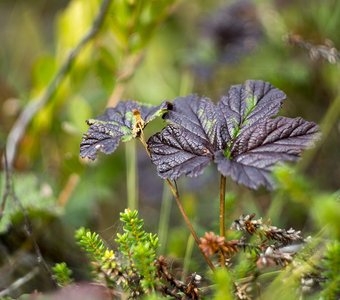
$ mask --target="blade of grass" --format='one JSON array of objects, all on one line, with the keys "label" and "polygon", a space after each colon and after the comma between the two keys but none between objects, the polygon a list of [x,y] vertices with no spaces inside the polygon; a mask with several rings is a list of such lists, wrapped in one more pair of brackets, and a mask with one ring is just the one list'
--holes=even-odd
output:
[{"label": "blade of grass", "polygon": [[190,235],[187,242],[185,255],[183,265],[183,270],[181,279],[184,283],[187,276],[189,269],[189,267],[193,251],[194,243],[195,241],[192,235]]},{"label": "blade of grass", "polygon": [[331,131],[335,126],[338,120],[340,113],[340,90],[338,96],[334,100],[328,109],[321,122],[320,126],[322,134],[321,139],[314,147],[306,152],[303,158],[298,165],[298,170],[302,171],[306,170],[308,166],[312,163],[315,156],[322,146],[324,142],[329,136]]},{"label": "blade of grass", "polygon": [[162,201],[160,214],[159,225],[159,229],[158,234],[160,246],[159,249],[159,254],[164,254],[166,247],[168,235],[170,218],[172,203],[171,195],[166,183],[164,183],[163,188]]},{"label": "blade of grass", "polygon": [[137,168],[136,163],[137,165],[136,152],[136,143],[133,139],[130,143],[126,143],[125,152],[126,156],[127,176],[127,182],[126,186],[127,190],[127,206],[132,210],[137,210],[138,208],[138,198],[137,194],[138,188],[138,177]]},{"label": "blade of grass", "polygon": [[[220,206],[219,215],[220,231],[220,235],[221,237],[225,237],[225,199],[226,181],[226,177],[222,175],[221,174],[220,181]],[[225,259],[224,254],[225,253],[221,252],[220,257],[220,263],[221,267],[224,267],[225,265]]]}]

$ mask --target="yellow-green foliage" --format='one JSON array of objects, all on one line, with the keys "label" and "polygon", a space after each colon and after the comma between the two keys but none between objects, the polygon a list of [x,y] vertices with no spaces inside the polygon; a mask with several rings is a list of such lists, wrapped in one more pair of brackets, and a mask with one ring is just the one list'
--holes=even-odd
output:
[{"label": "yellow-green foliage", "polygon": [[67,267],[66,263],[62,262],[63,263],[59,263],[55,264],[53,268],[52,267],[53,275],[57,283],[60,287],[66,286],[73,282],[73,279],[71,278],[72,274],[72,271]]},{"label": "yellow-green foliage", "polygon": [[88,255],[93,266],[93,272],[97,280],[102,281],[109,287],[116,287],[120,286],[132,295],[137,295],[152,292],[155,288],[157,281],[155,261],[156,259],[156,253],[158,246],[158,239],[157,235],[145,232],[143,227],[144,223],[138,216],[138,212],[127,210],[120,214],[124,233],[117,233],[116,241],[118,244],[118,250],[116,251],[107,248],[98,234],[84,228],[77,229],[76,238],[80,246]]}]

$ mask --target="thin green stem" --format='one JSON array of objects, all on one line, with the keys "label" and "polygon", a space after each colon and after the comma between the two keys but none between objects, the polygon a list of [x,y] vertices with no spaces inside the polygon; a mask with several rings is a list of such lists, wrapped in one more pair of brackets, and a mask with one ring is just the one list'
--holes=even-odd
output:
[{"label": "thin green stem", "polygon": [[321,122],[320,121],[320,126],[322,134],[321,139],[317,144],[316,146],[311,149],[304,155],[304,159],[299,163],[298,168],[302,171],[307,169],[307,168],[310,164],[322,145],[323,145],[323,141],[328,138],[331,131],[338,120],[340,113],[340,91],[338,91],[338,95],[334,100],[330,107],[328,109]]},{"label": "thin green stem", "polygon": [[188,239],[186,249],[183,265],[183,270],[181,279],[184,283],[189,270],[190,261],[192,256],[193,248],[195,240],[194,239],[192,235],[190,235]]},{"label": "thin green stem", "polygon": [[158,230],[159,242],[160,246],[159,247],[159,253],[163,255],[166,248],[166,246],[168,233],[170,217],[171,209],[172,206],[171,195],[168,188],[167,187],[165,182],[164,181],[163,189],[162,202],[160,214],[159,225],[159,232]]},{"label": "thin green stem", "polygon": [[126,144],[125,152],[126,154],[127,177],[127,201],[128,207],[132,210],[137,210],[138,208],[138,199],[137,195],[138,187],[138,176],[136,164],[137,164],[136,153],[136,144],[134,140],[130,141],[132,142]]},{"label": "thin green stem", "polygon": [[220,225],[220,236],[224,237],[225,235],[225,197],[226,181],[226,177],[222,175],[221,174],[220,181],[220,213],[219,217]]},{"label": "thin green stem", "polygon": [[[220,181],[220,204],[219,215],[220,231],[220,235],[221,237],[225,237],[225,199],[226,181],[226,177],[221,174]],[[220,263],[221,267],[224,267],[225,265],[225,259],[224,254],[225,253],[221,252],[220,257]]]}]

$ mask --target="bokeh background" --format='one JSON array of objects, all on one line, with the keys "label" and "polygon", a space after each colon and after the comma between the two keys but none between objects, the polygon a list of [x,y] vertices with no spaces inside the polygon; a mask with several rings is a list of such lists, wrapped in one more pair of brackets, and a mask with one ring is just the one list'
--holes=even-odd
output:
[{"label": "bokeh background", "polygon": [[[117,152],[109,156],[100,155],[94,163],[79,159],[79,146],[83,133],[87,130],[86,119],[97,116],[119,100],[130,99],[154,104],[192,93],[208,96],[216,102],[231,85],[242,83],[249,78],[268,81],[288,95],[280,114],[292,117],[298,116],[319,123],[324,135],[313,150],[308,151],[296,168],[280,168],[275,173],[280,184],[277,192],[253,191],[227,180],[227,225],[243,213],[256,213],[258,217],[270,218],[275,225],[302,230],[306,236],[320,229],[318,221],[323,222],[331,216],[336,222],[339,205],[340,159],[340,55],[340,2],[336,0],[201,1],[148,0],[142,5],[137,1],[113,1],[101,30],[82,50],[49,101],[33,118],[19,143],[13,165],[13,181],[17,197],[28,212],[33,225],[33,232],[47,263],[66,261],[78,279],[87,278],[83,268],[84,259],[74,241],[72,232],[81,225],[97,231],[109,245],[114,245],[114,235],[119,229],[119,213],[127,207],[138,208],[148,230],[161,233],[161,253],[173,258],[174,268],[182,262],[185,254],[194,256],[188,269],[200,268],[201,262],[197,248],[188,253],[189,234],[169,193],[139,144],[121,144]],[[0,151],[4,154],[7,136],[18,117],[29,103],[39,99],[69,54],[88,30],[97,14],[101,1],[95,0],[0,0]],[[24,233],[22,210],[9,199],[6,204],[0,222],[0,288],[4,288],[36,265],[34,250]],[[218,212],[219,180],[216,169],[213,165],[200,177],[193,179],[182,178],[178,183],[183,203],[200,236],[210,230],[218,231]],[[30,282],[16,291],[18,295],[35,289],[46,290],[51,286],[45,274],[37,274]],[[160,130],[165,123],[158,121],[146,129],[146,136]],[[2,167],[1,194],[5,193],[5,175]],[[338,192],[336,204],[330,200]]]}]

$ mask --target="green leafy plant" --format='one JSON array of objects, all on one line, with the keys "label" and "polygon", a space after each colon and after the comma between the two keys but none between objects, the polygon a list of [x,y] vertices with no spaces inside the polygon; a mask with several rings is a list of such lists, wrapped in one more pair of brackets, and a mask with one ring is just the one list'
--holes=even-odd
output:
[{"label": "green leafy plant", "polygon": [[56,281],[60,287],[63,287],[68,285],[72,283],[73,281],[72,277],[71,279],[72,273],[72,271],[67,267],[66,263],[62,262],[63,263],[57,263],[52,269],[54,275],[53,275],[56,280]]},{"label": "green leafy plant", "polygon": [[[120,216],[120,220],[123,224],[122,233],[116,233],[117,248],[113,249],[108,248],[98,234],[87,229],[81,228],[76,232],[76,238],[79,244],[89,257],[94,281],[101,287],[107,290],[113,297],[137,299],[146,295],[148,300],[154,297],[169,296],[175,299],[256,299],[263,294],[264,299],[269,299],[273,290],[277,293],[281,293],[280,285],[285,281],[285,289],[283,295],[277,299],[292,299],[291,294],[298,293],[304,295],[318,292],[323,299],[335,299],[339,294],[338,283],[339,279],[338,270],[338,257],[339,247],[338,243],[329,243],[319,239],[304,238],[300,232],[291,228],[287,230],[271,225],[269,221],[255,219],[255,215],[243,215],[233,222],[230,228],[230,235],[234,236],[238,235],[238,239],[228,240],[209,231],[201,238],[200,249],[217,264],[219,254],[223,256],[227,268],[219,268],[210,276],[213,285],[202,286],[202,277],[195,272],[190,275],[185,282],[178,279],[172,272],[165,257],[157,255],[158,241],[157,235],[144,231],[144,221],[138,217],[138,212],[126,209]],[[54,275],[60,287],[64,287],[74,283],[71,277],[72,272],[67,268],[66,264],[62,263],[56,265],[53,269]]]},{"label": "green leafy plant", "polygon": [[[184,283],[174,277],[168,269],[167,263],[164,257],[158,257],[156,254],[158,247],[158,238],[156,234],[149,233],[144,230],[144,221],[138,217],[138,212],[127,209],[120,215],[120,219],[123,224],[123,233],[117,233],[116,241],[118,246],[116,250],[112,250],[108,248],[98,234],[84,228],[77,229],[76,238],[80,246],[87,254],[91,262],[94,278],[98,283],[102,284],[116,295],[123,292],[128,294],[130,298],[138,298],[145,294],[149,295],[153,294],[157,291],[165,295],[171,295],[177,299],[181,299],[181,293],[193,299],[197,299],[198,292],[197,287],[199,277],[194,273],[188,283]],[[63,284],[67,272],[64,265],[59,265],[53,269],[57,277]]]},{"label": "green leafy plant", "polygon": [[143,228],[143,221],[138,218],[138,211],[125,210],[121,215],[121,220],[123,223],[123,234],[117,234],[117,240],[119,253],[117,257],[115,252],[104,245],[104,243],[98,234],[94,233],[87,229],[81,228],[76,232],[76,238],[79,244],[88,255],[91,261],[96,280],[103,283],[110,288],[116,288],[120,286],[124,291],[129,291],[132,296],[136,296],[154,291],[156,283],[156,269],[155,264],[156,252],[158,245],[158,240],[157,236],[145,232]]},{"label": "green leafy plant", "polygon": [[146,233],[143,229],[144,223],[142,219],[138,219],[138,212],[126,210],[124,214],[121,214],[121,220],[124,224],[123,228],[124,234],[117,234],[117,238],[116,240],[119,245],[119,250],[131,264],[128,268],[127,272],[139,272],[141,279],[140,281],[141,287],[144,292],[153,291],[156,285],[156,268],[154,264],[156,258],[156,254],[158,246],[158,238],[156,234]]}]

